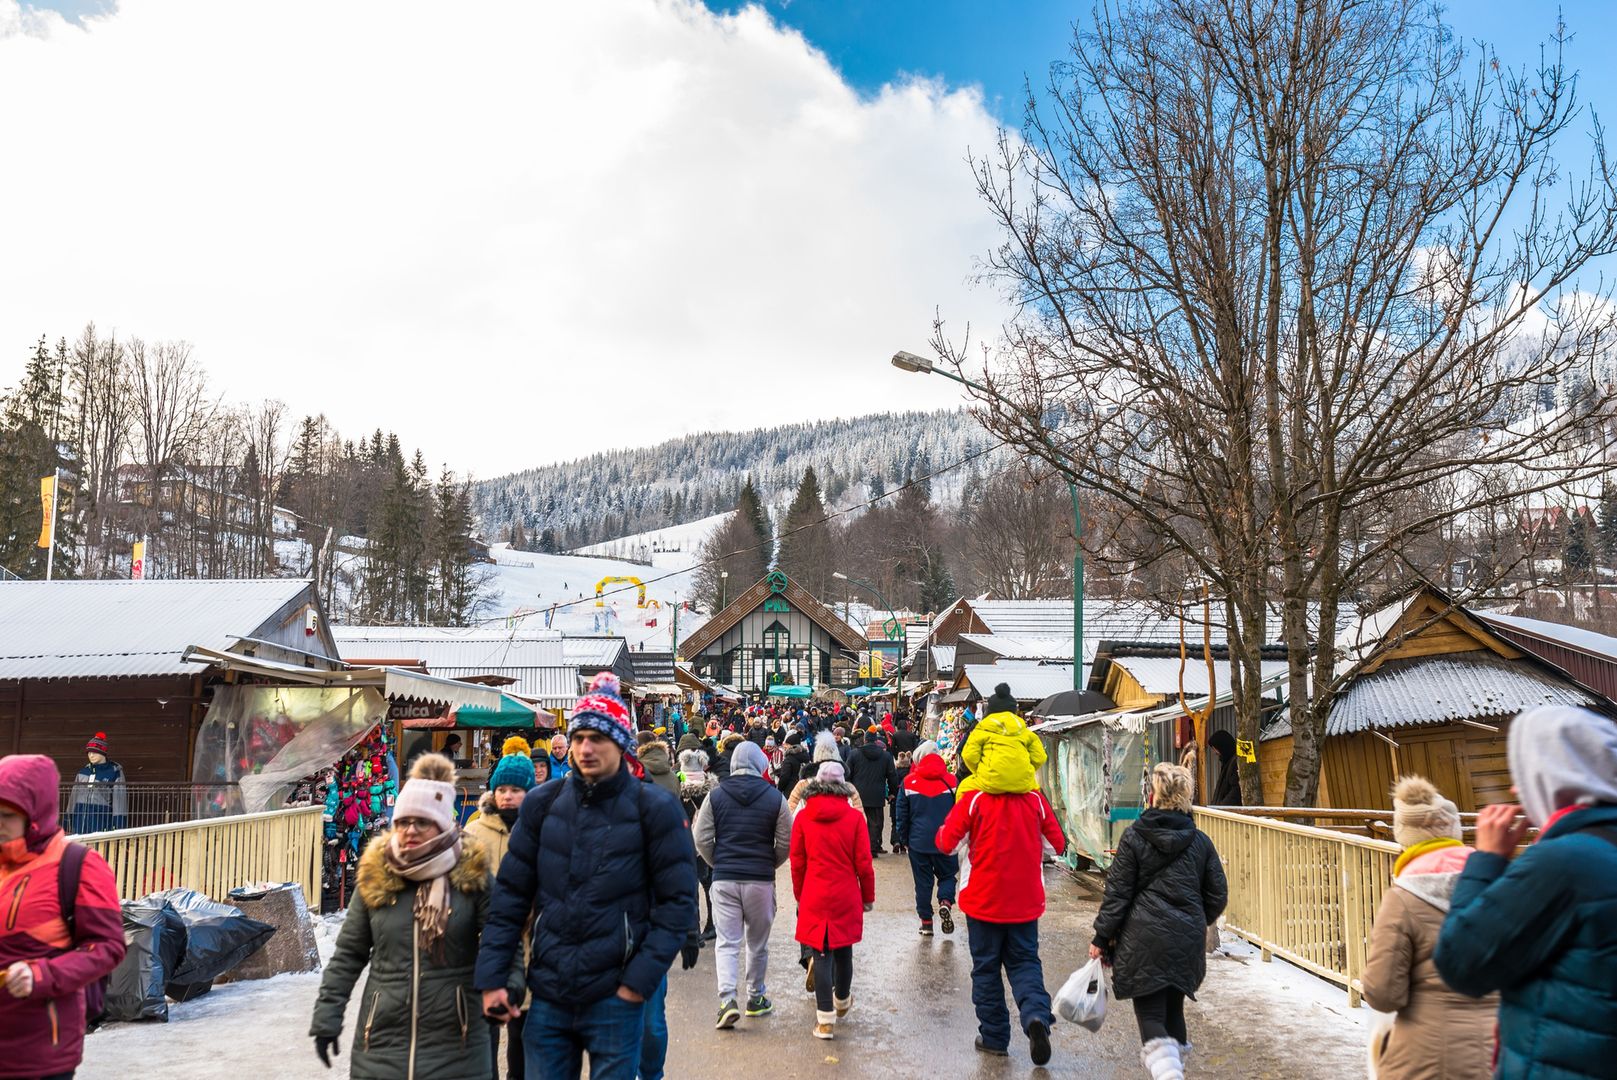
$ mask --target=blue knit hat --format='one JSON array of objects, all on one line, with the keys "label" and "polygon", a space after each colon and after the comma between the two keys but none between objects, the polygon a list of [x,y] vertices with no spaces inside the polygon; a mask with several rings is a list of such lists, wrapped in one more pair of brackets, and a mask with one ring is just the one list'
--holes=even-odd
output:
[{"label": "blue knit hat", "polygon": [[536,771],[530,755],[531,749],[528,743],[519,736],[511,736],[502,746],[502,756],[490,774],[488,784],[490,791],[502,786],[511,786],[529,790],[536,784]]}]

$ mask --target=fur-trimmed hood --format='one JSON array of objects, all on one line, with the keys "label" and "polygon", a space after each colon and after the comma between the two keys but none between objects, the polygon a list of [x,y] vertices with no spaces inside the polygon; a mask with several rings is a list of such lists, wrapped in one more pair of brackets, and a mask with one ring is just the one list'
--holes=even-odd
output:
[{"label": "fur-trimmed hood", "polygon": [[[702,773],[700,780],[685,779],[680,786],[680,794],[682,799],[691,800],[705,797],[712,789],[718,786],[718,778],[710,773]],[[690,774],[686,774],[688,778]]]},{"label": "fur-trimmed hood", "polygon": [[[391,832],[383,832],[371,840],[361,857],[357,875],[357,891],[367,906],[373,910],[394,903],[405,887],[406,880],[394,872],[386,863],[383,853]],[[474,839],[463,837],[461,858],[449,875],[451,885],[463,894],[481,893],[487,887],[490,872],[489,861],[483,845]]]},{"label": "fur-trimmed hood", "polygon": [[845,799],[855,797],[856,791],[853,785],[844,781],[828,781],[816,778],[806,781],[802,793],[802,797],[804,801],[816,795],[834,795]]}]

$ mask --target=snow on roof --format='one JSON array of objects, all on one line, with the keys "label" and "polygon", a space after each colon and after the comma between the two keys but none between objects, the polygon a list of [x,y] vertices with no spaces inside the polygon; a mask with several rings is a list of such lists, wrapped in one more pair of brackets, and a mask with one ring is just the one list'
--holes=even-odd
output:
[{"label": "snow on roof", "polygon": [[956,645],[934,645],[930,646],[933,666],[938,671],[950,671],[954,668],[956,652]]},{"label": "snow on roof", "polygon": [[[1181,662],[1177,657],[1144,657],[1118,656],[1110,659],[1113,665],[1122,669],[1135,679],[1147,694],[1175,696],[1179,693]],[[1186,695],[1205,696],[1210,692],[1207,663],[1193,653],[1184,663],[1183,688]],[[1219,693],[1227,691],[1232,684],[1230,661],[1214,660],[1214,667]],[[1286,661],[1260,661],[1261,679],[1265,681],[1289,671]]]},{"label": "snow on roof", "polygon": [[1617,661],[1617,638],[1581,628],[1559,623],[1485,611],[1471,611],[1473,615],[1485,622],[1536,636],[1566,647],[1582,651],[1607,659]]},{"label": "snow on roof", "polygon": [[331,628],[344,660],[419,659],[431,674],[455,679],[479,675],[499,675],[517,680],[508,689],[512,694],[541,700],[548,707],[570,704],[576,697],[577,665],[565,659],[562,636],[558,631],[522,628],[475,627],[470,628],[350,626]]},{"label": "snow on roof", "polygon": [[609,636],[565,636],[562,641],[564,662],[581,667],[610,668],[616,663],[626,647],[626,641],[623,637]]},{"label": "snow on roof", "polygon": [[205,580],[9,581],[0,586],[0,678],[37,679],[196,674],[202,669],[180,659],[188,646],[199,645],[225,651],[238,639],[274,632],[264,625],[300,597],[314,598],[308,582],[288,579]]},{"label": "snow on roof", "polygon": [[960,640],[989,651],[1005,659],[1032,660],[1058,660],[1071,662],[1073,652],[1071,636],[1027,636],[962,634]]},{"label": "snow on roof", "polygon": [[968,665],[964,668],[966,680],[977,693],[984,697],[991,696],[996,685],[1003,682],[1009,685],[1012,697],[1019,701],[1041,701],[1055,693],[1073,689],[1073,670],[1070,664],[1044,664],[1034,661],[1001,661],[990,665]]},{"label": "snow on roof", "polygon": [[971,601],[970,608],[994,635],[1058,635],[1064,632],[1071,634],[1073,607],[1071,599],[1049,600],[993,600]]}]

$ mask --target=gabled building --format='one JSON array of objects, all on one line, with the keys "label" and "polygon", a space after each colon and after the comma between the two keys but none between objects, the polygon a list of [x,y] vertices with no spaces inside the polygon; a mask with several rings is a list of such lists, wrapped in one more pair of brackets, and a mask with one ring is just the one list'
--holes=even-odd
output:
[{"label": "gabled building", "polygon": [[112,758],[122,765],[130,781],[184,781],[190,779],[193,743],[214,684],[224,681],[222,672],[185,658],[192,646],[244,655],[259,653],[302,657],[299,667],[337,661],[338,650],[310,582],[267,578],[263,580],[11,581],[0,584],[0,753],[41,753],[52,757],[68,778],[83,764],[83,745],[97,731],[108,734]]},{"label": "gabled building", "polygon": [[[1320,806],[1391,810],[1390,791],[1395,776],[1412,772],[1426,776],[1465,813],[1511,798],[1505,738],[1520,714],[1541,705],[1578,706],[1612,714],[1617,705],[1545,659],[1528,652],[1434,586],[1426,586],[1364,618],[1342,643],[1344,682],[1327,719],[1322,758]],[[1293,741],[1289,724],[1269,730],[1258,751],[1267,802],[1276,802]]]},{"label": "gabled building", "polygon": [[859,653],[869,647],[864,635],[805,589],[777,570],[755,583],[681,643],[681,657],[701,679],[757,695],[776,685],[821,686],[854,685]]}]

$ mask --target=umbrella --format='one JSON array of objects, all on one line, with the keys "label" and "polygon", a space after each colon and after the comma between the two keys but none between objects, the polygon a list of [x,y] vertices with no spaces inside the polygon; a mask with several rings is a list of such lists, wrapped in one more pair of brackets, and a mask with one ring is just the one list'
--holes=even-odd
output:
[{"label": "umbrella", "polygon": [[1115,703],[1103,693],[1086,689],[1063,691],[1046,698],[1028,711],[1027,716],[1049,717],[1058,716],[1078,716],[1115,709]]},{"label": "umbrella", "polygon": [[455,726],[462,728],[499,728],[526,729],[536,727],[537,711],[518,699],[502,694],[498,710],[475,706],[463,705],[454,710]]},{"label": "umbrella", "polygon": [[869,687],[861,686],[850,689],[846,693],[848,697],[859,697],[873,694],[873,690]]}]

